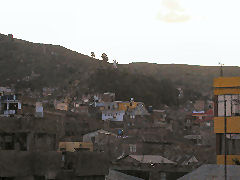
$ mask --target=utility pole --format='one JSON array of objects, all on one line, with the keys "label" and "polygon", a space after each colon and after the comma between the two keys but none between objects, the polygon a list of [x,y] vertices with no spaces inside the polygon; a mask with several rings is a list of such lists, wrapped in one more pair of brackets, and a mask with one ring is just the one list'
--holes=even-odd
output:
[{"label": "utility pole", "polygon": [[225,145],[224,149],[225,153],[224,151],[224,170],[225,180],[227,180],[227,139],[226,137],[227,133],[227,129],[226,114],[226,103],[225,94],[224,96],[224,147]]},{"label": "utility pole", "polygon": [[223,77],[223,69],[224,63],[223,65],[220,61],[218,64],[220,65],[220,77]]},{"label": "utility pole", "polygon": [[[226,99],[224,94],[224,174],[225,180],[227,180],[227,152],[228,154],[227,149],[227,137],[226,139],[227,131],[227,124],[226,109]],[[220,61],[218,64],[220,65],[220,77],[223,77],[223,67],[224,63],[223,65]]]}]

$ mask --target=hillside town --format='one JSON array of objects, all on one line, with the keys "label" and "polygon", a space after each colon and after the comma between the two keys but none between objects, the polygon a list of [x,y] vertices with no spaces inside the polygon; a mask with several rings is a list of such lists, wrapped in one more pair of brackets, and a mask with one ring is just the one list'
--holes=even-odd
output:
[{"label": "hillside town", "polygon": [[[54,84],[50,76],[43,81],[46,72],[51,73],[47,68],[42,71],[34,70],[35,64],[29,61],[24,62],[25,55],[11,56],[18,65],[18,73],[7,72],[2,74],[3,78],[0,93],[0,180],[139,180],[176,180],[223,179],[224,175],[232,179],[238,179],[240,170],[239,139],[239,97],[240,77],[234,76],[223,77],[222,67],[220,67],[220,75],[212,79],[211,89],[200,87],[198,92],[194,85],[190,87],[179,80],[173,82],[166,79],[160,81],[139,72],[129,73],[115,61],[109,64],[107,55],[103,53],[103,61],[96,60],[93,51],[89,60],[76,62],[93,63],[83,67],[91,67],[96,63],[97,67],[92,74],[88,73],[84,78],[84,70],[80,70],[80,76],[72,76],[73,66],[67,70],[67,75],[60,79],[59,84]],[[56,58],[59,50],[54,51],[48,47],[36,45],[36,49],[40,49],[40,55],[50,56],[49,67],[54,66],[56,71],[52,75],[57,77],[58,68],[62,74],[66,64],[51,64]],[[25,42],[14,39],[12,34],[0,38],[2,45],[17,48],[11,52],[19,53]],[[20,69],[32,65],[27,75],[22,75]],[[228,167],[228,173],[223,174],[226,166]],[[202,81],[195,86],[202,85]]]},{"label": "hillside town", "polygon": [[[177,179],[199,167],[205,164],[215,163],[215,136],[213,130],[213,122],[214,104],[212,100],[205,100],[189,101],[183,106],[176,108],[165,106],[161,109],[156,109],[152,106],[145,106],[144,102],[139,102],[132,97],[131,99],[116,99],[114,92],[87,94],[77,97],[63,97],[56,99],[54,95],[56,88],[44,87],[41,94],[34,94],[27,89],[22,92],[17,92],[9,87],[0,87],[1,114],[0,121],[1,132],[0,177],[5,180],[16,179],[42,180],[49,179],[92,179],[97,180],[106,179],[110,180],[119,179]],[[179,87],[179,98],[184,97],[184,92]]]},{"label": "hillside town", "polygon": [[209,1],[195,0],[153,0],[149,1],[99,0],[82,1],[78,0],[43,0],[39,1],[25,0],[1,0],[0,22],[0,180],[240,180],[240,76],[239,53],[240,37],[239,12],[240,0],[213,0]]}]

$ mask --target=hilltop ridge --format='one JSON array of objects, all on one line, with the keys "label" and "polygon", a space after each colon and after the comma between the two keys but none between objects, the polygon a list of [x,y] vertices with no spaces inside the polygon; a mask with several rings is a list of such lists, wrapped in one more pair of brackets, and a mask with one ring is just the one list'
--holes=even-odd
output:
[{"label": "hilltop ridge", "polygon": [[[3,86],[12,86],[17,89],[31,88],[34,91],[41,91],[43,87],[55,87],[62,90],[66,90],[72,89],[73,95],[87,93],[93,91],[122,90],[117,93],[117,97],[122,97],[127,98],[136,96],[142,100],[149,98],[158,97],[157,94],[166,91],[170,89],[160,90],[162,86],[162,81],[169,81],[165,87],[174,89],[180,87],[195,94],[206,96],[211,96],[212,79],[219,75],[219,67],[215,66],[202,66],[179,64],[161,64],[138,62],[127,64],[118,64],[118,68],[114,70],[111,63],[107,63],[102,61],[68,49],[58,45],[54,45],[34,43],[18,39],[10,38],[12,36],[0,35],[0,65],[1,77],[0,84]],[[229,76],[240,76],[240,68],[228,66],[224,68],[224,75]],[[101,70],[102,77],[97,78]],[[177,95],[172,89],[173,94]]]}]

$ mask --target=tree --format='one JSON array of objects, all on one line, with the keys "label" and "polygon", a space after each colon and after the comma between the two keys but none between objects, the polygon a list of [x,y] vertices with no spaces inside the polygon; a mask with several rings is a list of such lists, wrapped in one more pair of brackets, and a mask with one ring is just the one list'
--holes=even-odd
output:
[{"label": "tree", "polygon": [[94,58],[95,58],[95,53],[93,52],[91,52],[91,57]]},{"label": "tree", "polygon": [[105,62],[108,62],[108,57],[106,53],[103,53],[101,57],[103,58],[101,59]]}]

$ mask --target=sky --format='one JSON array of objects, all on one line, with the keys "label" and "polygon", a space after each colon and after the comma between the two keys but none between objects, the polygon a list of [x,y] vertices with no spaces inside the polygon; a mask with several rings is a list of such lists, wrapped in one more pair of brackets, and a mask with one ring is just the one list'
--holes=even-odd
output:
[{"label": "sky", "polygon": [[106,53],[111,61],[116,59],[119,64],[125,64],[133,62],[148,62],[162,64],[185,64],[211,66],[216,66],[220,62],[227,66],[240,66],[240,55],[239,51],[240,45],[240,13],[239,9],[240,5],[240,0],[20,0],[0,0],[1,4],[0,17],[0,33],[5,34],[12,34],[16,38],[38,43],[60,45],[83,54],[90,55],[91,52],[95,52],[96,57],[100,59],[102,53]]}]

